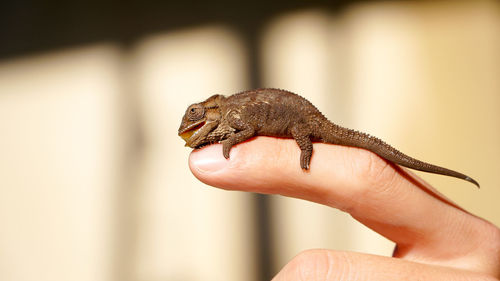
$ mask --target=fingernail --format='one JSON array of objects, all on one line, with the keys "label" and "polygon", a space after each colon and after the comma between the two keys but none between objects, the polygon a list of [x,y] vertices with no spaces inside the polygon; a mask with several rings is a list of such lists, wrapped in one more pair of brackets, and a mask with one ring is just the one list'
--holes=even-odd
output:
[{"label": "fingernail", "polygon": [[209,173],[213,172],[218,171],[226,167],[229,161],[223,157],[222,150],[222,145],[211,145],[198,150],[193,151],[190,155],[190,163],[192,167],[200,171]]}]

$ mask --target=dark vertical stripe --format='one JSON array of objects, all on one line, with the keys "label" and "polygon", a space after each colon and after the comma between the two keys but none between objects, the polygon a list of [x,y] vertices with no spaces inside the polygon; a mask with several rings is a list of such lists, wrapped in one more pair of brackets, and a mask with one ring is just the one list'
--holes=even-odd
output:
[{"label": "dark vertical stripe", "polygon": [[[253,199],[254,212],[255,242],[255,252],[257,271],[257,280],[271,280],[275,273],[273,264],[272,263],[273,251],[271,238],[272,236],[272,230],[270,216],[270,198],[266,195],[258,194],[254,194]],[[250,88],[259,88],[263,86],[261,74],[262,72],[260,46],[260,34],[262,30],[263,22],[257,22],[254,18],[242,24],[241,32],[245,41],[249,80]]]}]

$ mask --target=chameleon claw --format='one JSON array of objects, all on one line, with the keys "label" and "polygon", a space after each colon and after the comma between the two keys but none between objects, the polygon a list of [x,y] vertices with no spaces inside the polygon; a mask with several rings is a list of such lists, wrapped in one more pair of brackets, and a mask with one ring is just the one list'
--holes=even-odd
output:
[{"label": "chameleon claw", "polygon": [[221,142],[223,145],[223,154],[224,158],[229,159],[230,155],[230,150],[232,146],[230,142],[228,140],[224,140]]}]

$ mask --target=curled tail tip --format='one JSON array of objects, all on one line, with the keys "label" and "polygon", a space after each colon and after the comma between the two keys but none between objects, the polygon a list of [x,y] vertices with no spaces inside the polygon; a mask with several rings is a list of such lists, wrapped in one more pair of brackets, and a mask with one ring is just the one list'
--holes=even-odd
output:
[{"label": "curled tail tip", "polygon": [[478,182],[470,177],[467,176],[463,179],[470,182],[477,186],[478,190],[480,187],[480,186]]}]

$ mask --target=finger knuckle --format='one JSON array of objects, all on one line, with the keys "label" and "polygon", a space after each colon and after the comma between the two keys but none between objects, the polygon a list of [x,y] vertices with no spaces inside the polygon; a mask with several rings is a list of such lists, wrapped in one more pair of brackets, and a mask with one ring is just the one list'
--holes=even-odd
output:
[{"label": "finger knuckle", "polygon": [[376,154],[365,150],[359,150],[359,154],[355,161],[355,176],[360,184],[361,187],[359,191],[364,194],[368,192],[372,193],[384,193],[394,185],[394,181],[397,177],[397,173],[390,163],[385,160]]}]

